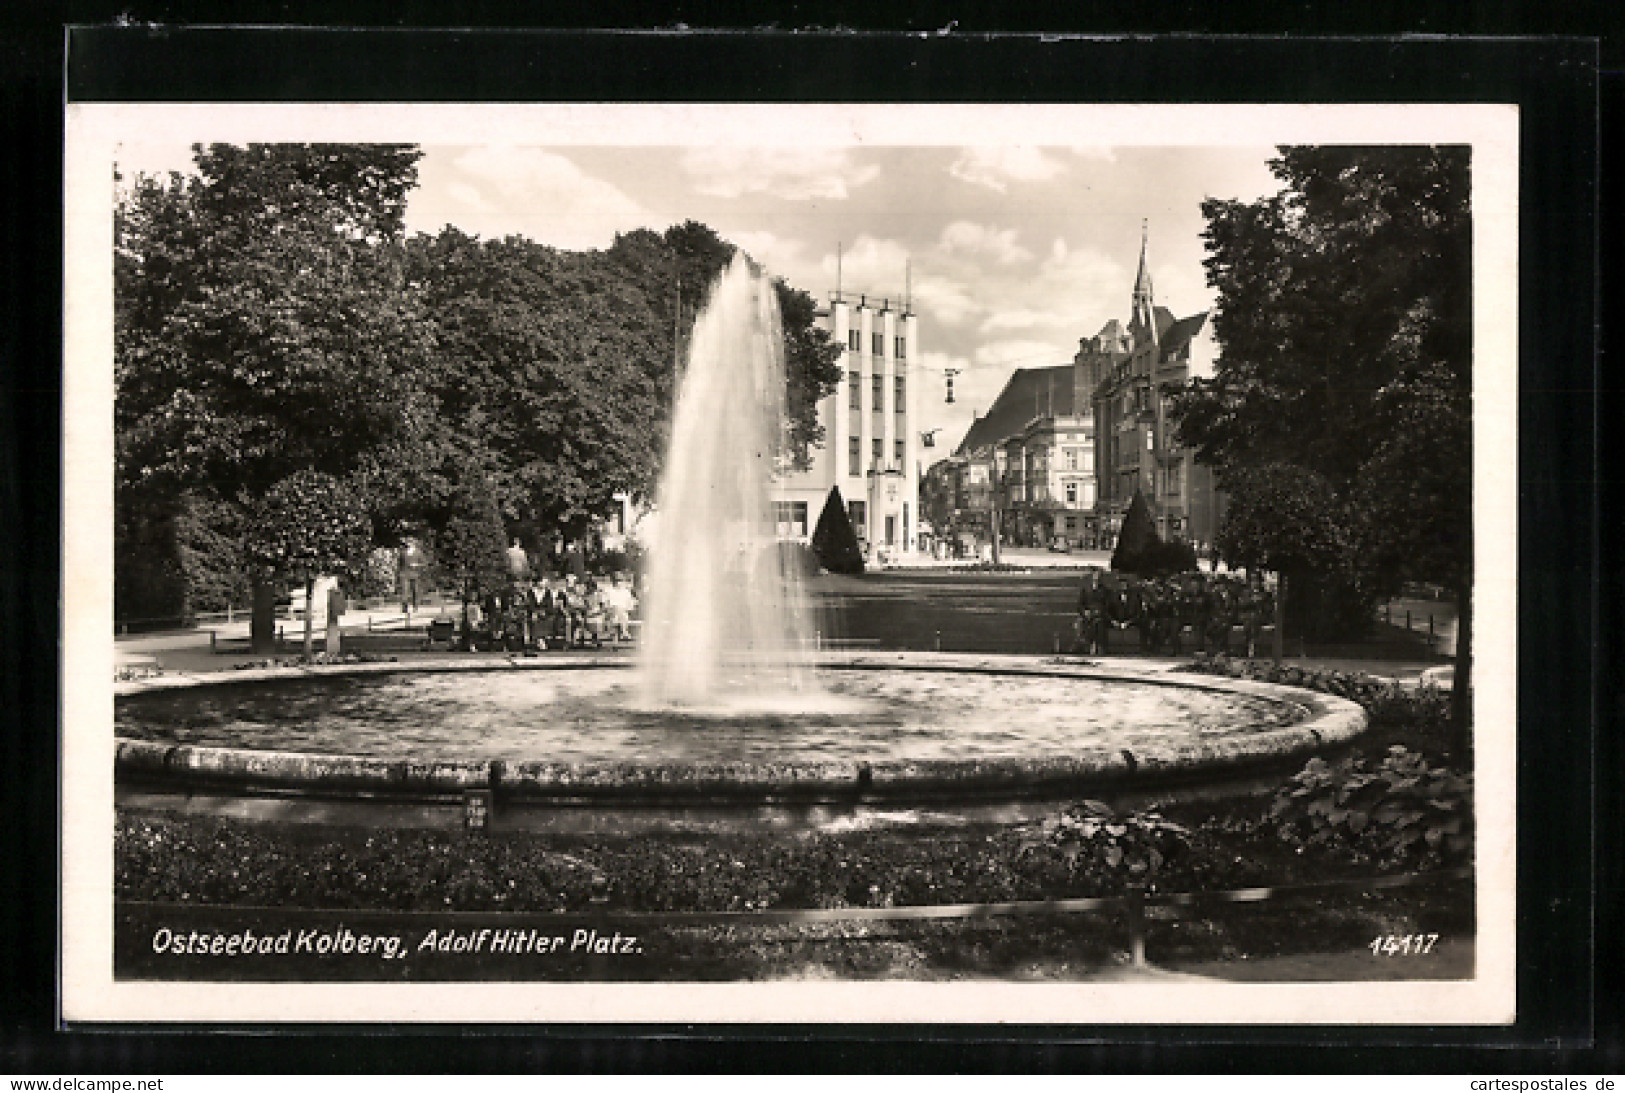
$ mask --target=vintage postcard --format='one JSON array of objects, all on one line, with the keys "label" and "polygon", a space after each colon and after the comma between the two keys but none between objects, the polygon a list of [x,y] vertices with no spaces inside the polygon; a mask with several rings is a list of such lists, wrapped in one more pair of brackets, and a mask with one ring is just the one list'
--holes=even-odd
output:
[{"label": "vintage postcard", "polygon": [[66,1022],[464,1022],[1508,1024],[1514,1015],[1518,111],[1509,105],[241,104],[69,104],[66,139],[62,1009]]}]

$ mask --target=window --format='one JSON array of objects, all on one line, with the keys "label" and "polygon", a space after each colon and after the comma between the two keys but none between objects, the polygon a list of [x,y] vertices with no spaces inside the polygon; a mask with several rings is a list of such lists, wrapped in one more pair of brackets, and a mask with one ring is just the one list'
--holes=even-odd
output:
[{"label": "window", "polygon": [[904,336],[896,336],[894,340],[894,355],[898,360],[902,360],[906,359],[906,340]]},{"label": "window", "polygon": [[1063,449],[1063,466],[1065,470],[1073,471],[1078,470],[1079,454],[1078,449],[1070,447]]},{"label": "window", "polygon": [[854,370],[847,373],[847,380],[849,391],[849,401],[850,409],[854,411],[861,411],[861,377],[859,372]]},{"label": "window", "polygon": [[897,414],[904,414],[906,406],[905,388],[905,378],[899,375],[894,378],[894,409]]},{"label": "window", "polygon": [[872,454],[873,462],[877,467],[882,464],[884,457],[883,439],[875,437],[872,441]]},{"label": "window", "polygon": [[861,349],[861,333],[858,329],[854,328],[848,331],[848,347],[850,351],[856,352]]},{"label": "window", "polygon": [[877,374],[872,377],[872,404],[871,409],[877,414],[883,412],[884,387],[884,379],[882,375]]},{"label": "window", "polygon": [[894,442],[894,451],[896,464],[899,469],[903,468],[906,457],[905,446],[905,441],[897,438]]},{"label": "window", "polygon": [[806,537],[808,530],[808,504],[804,501],[775,501],[776,529],[779,538]]},{"label": "window", "polygon": [[1078,483],[1074,480],[1069,480],[1065,482],[1065,502],[1068,507],[1076,507],[1078,502]]},{"label": "window", "polygon": [[877,332],[872,334],[872,349],[873,355],[878,357],[884,355],[884,334]]},{"label": "window", "polygon": [[859,436],[850,436],[849,441],[849,475],[858,476],[862,474],[861,461],[861,442]]},{"label": "window", "polygon": [[849,500],[848,505],[848,517],[854,531],[859,538],[863,539],[867,537],[866,510],[866,502],[862,500]]},{"label": "window", "polygon": [[1154,450],[1155,445],[1154,430],[1148,426],[1145,431],[1145,447],[1148,452]]}]

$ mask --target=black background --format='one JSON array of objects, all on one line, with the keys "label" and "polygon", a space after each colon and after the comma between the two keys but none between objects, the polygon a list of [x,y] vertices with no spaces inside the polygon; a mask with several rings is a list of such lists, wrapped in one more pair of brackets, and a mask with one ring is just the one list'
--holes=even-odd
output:
[{"label": "black background", "polygon": [[[342,4],[343,18],[373,31],[310,28],[334,18],[333,5],[270,5],[256,19],[307,26],[302,30],[187,29],[182,25],[222,17],[215,4],[77,5],[7,14],[0,30],[0,179],[0,314],[0,630],[5,644],[0,716],[4,862],[0,879],[0,1072],[45,1074],[306,1071],[982,1070],[1537,1072],[1625,1071],[1620,1014],[1621,923],[1619,613],[1625,582],[1609,548],[1618,544],[1610,455],[1620,430],[1605,416],[1618,386],[1598,362],[1598,320],[1614,315],[1597,262],[1622,250],[1617,208],[1598,209],[1598,184],[1620,168],[1619,38],[1308,38],[1314,34],[1607,34],[1600,4],[1532,12],[1506,5],[1102,5],[1085,29],[1026,22],[992,6],[870,8],[787,4],[753,34],[674,28],[758,27],[763,18],[716,6],[677,6],[649,32],[425,32],[409,25],[511,26],[515,14],[494,5]],[[60,520],[61,141],[64,74],[76,101],[376,101],[683,100],[687,101],[1518,102],[1522,111],[1520,323],[1519,1022],[1510,1029],[1118,1028],[759,1028],[287,1029],[270,1036],[192,1029],[56,1030],[56,697]],[[991,36],[1037,30],[1299,34],[1293,38]],[[599,6],[548,11],[555,26],[632,26],[625,12]]]}]

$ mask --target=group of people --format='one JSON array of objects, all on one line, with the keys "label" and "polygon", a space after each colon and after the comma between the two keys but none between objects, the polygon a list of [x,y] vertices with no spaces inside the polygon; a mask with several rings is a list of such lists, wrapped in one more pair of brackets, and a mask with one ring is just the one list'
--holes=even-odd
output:
[{"label": "group of people", "polygon": [[487,594],[471,627],[470,645],[513,651],[601,647],[608,643],[632,642],[637,601],[631,577],[621,572],[606,578],[580,577],[571,573],[559,578],[545,577],[532,583],[516,582],[504,591]]},{"label": "group of people", "polygon": [[1228,653],[1233,632],[1238,628],[1243,632],[1248,657],[1255,655],[1260,636],[1274,620],[1274,592],[1259,581],[1234,575],[1193,572],[1149,579],[1092,569],[1086,572],[1079,600],[1074,650],[1087,656],[1107,652],[1108,631],[1133,626],[1138,631],[1140,651],[1155,654],[1176,654],[1183,651],[1183,635],[1188,629],[1205,653]]}]

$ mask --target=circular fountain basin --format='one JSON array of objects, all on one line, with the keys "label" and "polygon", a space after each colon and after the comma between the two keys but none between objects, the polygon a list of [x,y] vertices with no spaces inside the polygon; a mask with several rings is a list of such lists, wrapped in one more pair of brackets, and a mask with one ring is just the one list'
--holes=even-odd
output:
[{"label": "circular fountain basin", "polygon": [[939,802],[1031,798],[1217,778],[1291,761],[1348,739],[1365,728],[1364,712],[1353,702],[1302,689],[1167,671],[1167,666],[1101,665],[1068,660],[910,653],[825,656],[817,693],[781,696],[769,703],[720,703],[701,709],[653,709],[640,703],[632,671],[588,657],[427,662],[239,672],[202,678],[167,676],[120,685],[116,768],[120,788],[430,801],[488,789],[502,806]]}]

